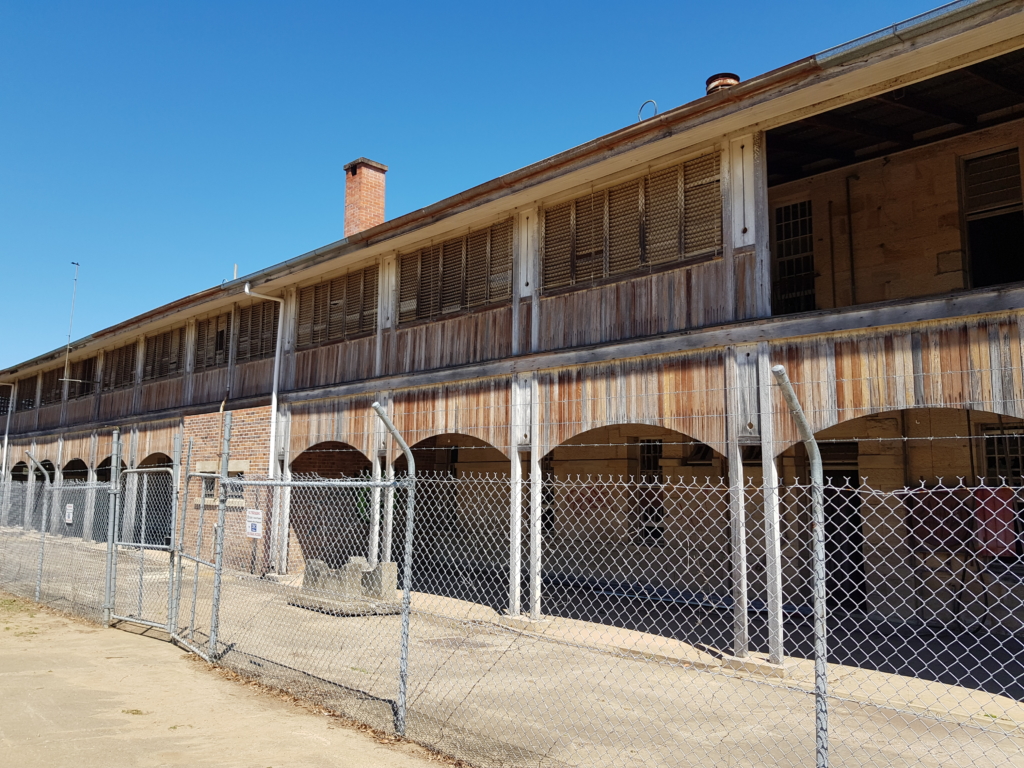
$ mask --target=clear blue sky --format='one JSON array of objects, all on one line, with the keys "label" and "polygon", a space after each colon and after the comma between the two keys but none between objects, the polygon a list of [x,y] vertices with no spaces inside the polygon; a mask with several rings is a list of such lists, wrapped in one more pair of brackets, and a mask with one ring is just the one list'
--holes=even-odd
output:
[{"label": "clear blue sky", "polygon": [[82,264],[74,331],[75,339],[229,278],[235,262],[243,275],[342,238],[344,163],[363,155],[389,165],[387,214],[390,219],[633,122],[642,101],[655,98],[662,111],[702,96],[706,76],[724,70],[750,77],[933,7],[938,0],[861,0],[855,3],[783,2],[454,3],[232,2],[65,2],[0,0],[0,326],[0,367],[10,366],[65,343],[75,260]]}]

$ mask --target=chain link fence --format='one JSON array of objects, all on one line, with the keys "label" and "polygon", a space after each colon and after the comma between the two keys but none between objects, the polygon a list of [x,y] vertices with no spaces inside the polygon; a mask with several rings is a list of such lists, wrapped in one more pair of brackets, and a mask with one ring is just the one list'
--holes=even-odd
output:
[{"label": "chain link fence", "polygon": [[[121,473],[112,508],[108,484],[9,482],[0,487],[0,587],[98,621],[103,616],[107,541],[94,532],[112,530],[114,615],[167,627],[178,642],[249,677],[287,690],[390,734],[402,729],[408,738],[480,766],[811,765],[822,736],[815,705],[826,705],[829,764],[867,766],[1024,765],[1024,576],[1019,525],[1024,489],[1001,482],[941,484],[893,491],[827,482],[821,490],[827,611],[816,633],[814,591],[814,486],[800,483],[766,489],[682,478],[544,477],[535,495],[530,480],[478,473],[420,472],[412,479],[226,476],[191,471],[187,464],[177,486],[158,472]],[[826,680],[815,680],[815,650],[826,644]],[[778,515],[777,558],[765,523]]]}]

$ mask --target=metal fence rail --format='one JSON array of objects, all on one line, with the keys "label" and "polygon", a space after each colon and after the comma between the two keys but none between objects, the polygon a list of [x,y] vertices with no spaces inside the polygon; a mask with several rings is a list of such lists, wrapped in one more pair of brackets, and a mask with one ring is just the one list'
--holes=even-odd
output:
[{"label": "metal fence rail", "polygon": [[[176,505],[173,572],[166,551],[142,549],[149,528],[132,522],[168,503],[122,474],[118,508],[115,607],[137,598],[140,573],[154,613],[167,610],[177,640],[226,666],[388,732],[404,729],[407,737],[480,766],[811,765],[821,744],[816,704],[813,536],[814,485],[775,488],[780,526],[778,584],[768,566],[764,490],[689,479],[545,478],[538,538],[529,521],[531,482],[490,475],[417,473],[409,527],[409,481],[294,477],[288,479],[192,474],[185,468]],[[1024,764],[1024,587],[1017,510],[1024,509],[1024,490],[1008,484],[956,484],[895,490],[823,485],[829,764],[867,766],[1004,766]],[[109,484],[0,484],[0,587],[68,611],[100,621],[104,604],[106,542],[85,534],[105,528]],[[521,498],[518,536],[509,537],[509,499]],[[775,589],[781,597],[781,637],[769,614]],[[779,643],[784,651],[781,665],[769,658]],[[742,548],[735,545],[736,520],[742,521]]]}]

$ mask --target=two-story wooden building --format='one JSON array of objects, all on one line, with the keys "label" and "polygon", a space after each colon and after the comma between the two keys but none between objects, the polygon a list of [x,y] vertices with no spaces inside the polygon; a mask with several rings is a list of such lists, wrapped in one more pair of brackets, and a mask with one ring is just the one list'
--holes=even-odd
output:
[{"label": "two-story wooden building", "polygon": [[[215,459],[220,409],[236,413],[232,472],[385,473],[399,456],[368,406],[379,399],[422,458],[420,470],[500,474],[513,480],[608,475],[719,482],[736,489],[749,477],[769,490],[807,475],[792,421],[772,387],[769,366],[783,362],[825,447],[826,468],[833,478],[856,477],[882,490],[958,476],[1020,479],[1024,406],[1024,201],[1020,157],[1024,135],[1024,2],[960,2],[754,78],[712,77],[706,96],[393,220],[384,221],[384,165],[362,158],[347,166],[345,239],[153,310],[71,344],[69,375],[61,348],[0,372],[0,381],[15,384],[5,477],[30,479],[24,451],[51,465],[55,477],[101,477],[109,467],[111,427],[126,435],[126,465],[167,463],[175,434],[194,439],[193,463]],[[706,541],[727,537],[728,517],[633,519],[619,508],[600,536],[618,540],[601,557],[657,544],[685,526],[702,526]],[[766,501],[747,522],[765,548],[795,546],[776,492],[765,490]],[[521,505],[516,484],[507,503],[476,511],[498,541]],[[864,518],[862,536],[900,538],[901,520]],[[560,529],[568,536],[572,521],[554,519],[543,525],[556,564]],[[870,610],[897,609],[881,585],[867,596]],[[886,563],[878,561],[873,583],[886,582]],[[538,489],[523,509],[545,504]]]}]

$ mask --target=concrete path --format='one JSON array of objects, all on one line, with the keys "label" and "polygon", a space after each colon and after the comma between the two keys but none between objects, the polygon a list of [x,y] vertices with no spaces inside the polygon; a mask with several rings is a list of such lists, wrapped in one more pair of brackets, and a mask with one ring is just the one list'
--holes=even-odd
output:
[{"label": "concrete path", "polygon": [[257,768],[307,767],[414,768],[443,765],[435,756],[411,744],[382,744],[371,735],[275,694],[237,682],[166,642],[114,629],[106,629],[39,610],[38,606],[0,592],[0,753],[3,765],[27,768],[34,766],[241,766]]}]

